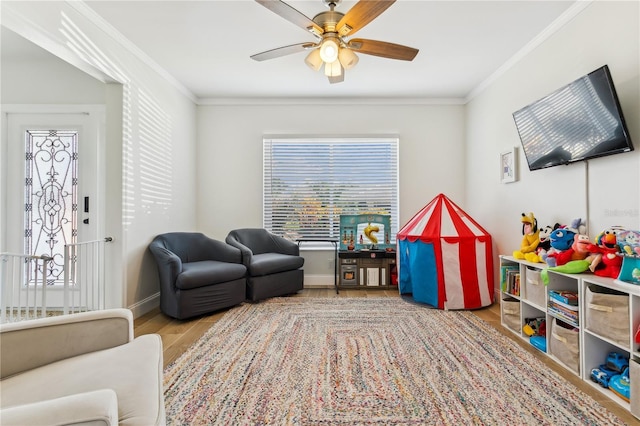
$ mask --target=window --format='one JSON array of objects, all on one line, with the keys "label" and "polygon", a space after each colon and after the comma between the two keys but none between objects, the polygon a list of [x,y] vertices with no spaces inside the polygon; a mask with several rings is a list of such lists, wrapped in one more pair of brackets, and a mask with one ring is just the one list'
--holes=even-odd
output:
[{"label": "window", "polygon": [[263,222],[265,228],[276,234],[292,239],[301,238],[340,238],[339,220],[341,214],[391,214],[391,241],[395,241],[398,219],[398,138],[374,137],[370,138],[264,138]]}]

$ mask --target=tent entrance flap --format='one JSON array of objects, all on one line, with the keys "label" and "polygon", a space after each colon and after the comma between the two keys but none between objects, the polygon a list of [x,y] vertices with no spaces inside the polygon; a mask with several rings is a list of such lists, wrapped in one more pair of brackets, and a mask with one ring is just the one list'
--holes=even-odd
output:
[{"label": "tent entrance flap", "polygon": [[438,307],[439,296],[438,291],[438,270],[436,262],[436,257],[435,248],[433,243],[426,243],[419,240],[412,242],[405,240],[399,241],[400,255],[400,275],[399,279],[400,293],[405,294],[411,293],[415,302],[425,303],[434,307]]}]

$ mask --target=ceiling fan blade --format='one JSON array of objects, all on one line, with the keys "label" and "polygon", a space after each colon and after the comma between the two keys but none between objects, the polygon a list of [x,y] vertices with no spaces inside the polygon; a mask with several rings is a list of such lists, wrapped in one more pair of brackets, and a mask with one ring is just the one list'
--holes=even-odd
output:
[{"label": "ceiling fan blade", "polygon": [[358,53],[367,54],[386,58],[409,61],[413,60],[419,51],[418,49],[393,43],[364,39],[353,39],[349,41],[348,46]]},{"label": "ceiling fan blade", "polygon": [[284,2],[279,0],[255,0],[260,4],[283,18],[307,31],[309,31],[317,35],[323,34],[324,29],[318,25],[309,18],[291,6]]},{"label": "ceiling fan blade", "polygon": [[251,58],[257,61],[262,61],[276,58],[304,51],[317,46],[317,44],[313,43],[306,42],[292,45],[285,46],[273,49],[263,52],[252,55]]},{"label": "ceiling fan blade", "polygon": [[342,36],[352,35],[377,17],[395,2],[395,0],[360,0],[343,16],[336,26],[337,32]]}]

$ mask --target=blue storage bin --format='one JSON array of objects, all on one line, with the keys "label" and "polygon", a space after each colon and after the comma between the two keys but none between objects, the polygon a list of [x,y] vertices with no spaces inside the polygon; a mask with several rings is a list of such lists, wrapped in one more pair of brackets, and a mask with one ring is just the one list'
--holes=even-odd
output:
[{"label": "blue storage bin", "polygon": [[535,335],[530,337],[530,342],[533,346],[541,351],[546,353],[546,345],[547,347],[546,341],[546,337],[544,336],[539,336]]}]

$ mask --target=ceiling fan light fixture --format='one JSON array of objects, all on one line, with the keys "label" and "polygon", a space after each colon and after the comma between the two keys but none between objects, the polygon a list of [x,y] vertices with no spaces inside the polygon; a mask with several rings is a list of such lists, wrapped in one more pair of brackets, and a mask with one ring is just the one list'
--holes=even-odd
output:
[{"label": "ceiling fan light fixture", "polygon": [[357,55],[350,49],[346,48],[341,48],[338,55],[338,58],[343,68],[347,70],[352,68],[358,63],[359,59]]},{"label": "ceiling fan light fixture", "polygon": [[319,49],[313,49],[307,56],[305,59],[305,63],[314,71],[318,71],[323,64],[322,58],[320,57],[320,53]]},{"label": "ceiling fan light fixture", "polygon": [[323,41],[319,50],[320,56],[325,63],[333,63],[338,57],[339,49],[339,45],[337,41],[332,37],[328,37]]},{"label": "ceiling fan light fixture", "polygon": [[325,63],[325,75],[328,77],[337,77],[341,75],[342,75],[342,67],[339,61],[335,60],[334,62],[329,63]]}]

